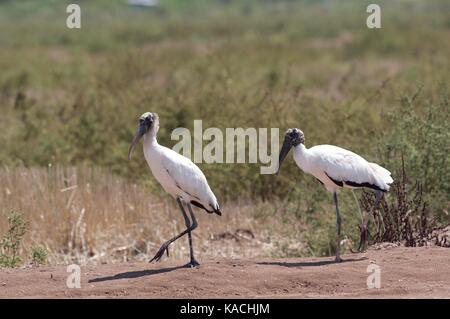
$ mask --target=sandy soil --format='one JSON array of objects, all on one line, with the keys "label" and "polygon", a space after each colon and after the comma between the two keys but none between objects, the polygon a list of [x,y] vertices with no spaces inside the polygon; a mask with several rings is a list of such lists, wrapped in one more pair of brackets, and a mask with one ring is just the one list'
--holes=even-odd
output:
[{"label": "sandy soil", "polygon": [[[271,259],[212,259],[202,260],[200,268],[190,269],[181,267],[179,262],[166,257],[163,262],[154,264],[140,263],[128,263],[85,267],[81,267],[81,288],[68,289],[66,285],[67,274],[65,266],[12,269],[0,269],[0,298],[16,297],[63,298],[94,298],[117,297],[134,298],[209,298],[213,297],[302,298],[328,297],[335,298],[388,298],[392,297],[411,298],[450,298],[450,249],[434,247],[412,248],[402,248],[398,247],[378,250],[370,249],[367,253],[343,255],[347,259],[342,263],[334,263],[333,258]],[[381,267],[381,289],[367,289],[367,267],[373,263]]]}]

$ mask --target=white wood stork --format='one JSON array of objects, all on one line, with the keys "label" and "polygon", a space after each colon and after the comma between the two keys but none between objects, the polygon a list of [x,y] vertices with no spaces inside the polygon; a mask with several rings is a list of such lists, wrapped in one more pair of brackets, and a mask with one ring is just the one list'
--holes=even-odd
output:
[{"label": "white wood stork", "polygon": [[[220,208],[217,200],[214,194],[211,190],[205,177],[202,171],[189,159],[166,147],[159,145],[156,138],[159,127],[159,116],[155,113],[145,112],[139,119],[139,123],[136,134],[133,139],[129,149],[128,157],[131,159],[131,154],[135,146],[143,135],[144,139],[143,147],[145,158],[154,176],[162,186],[164,190],[175,198],[183,215],[185,221],[186,229],[178,235],[165,242],[156,254],[150,261],[159,261],[165,252],[169,255],[168,246],[183,235],[188,234],[190,250],[190,262],[185,266],[192,267],[200,265],[195,259],[192,243],[192,236],[191,232],[197,227],[197,221],[194,215],[191,204],[205,210],[209,213],[221,214]],[[185,211],[184,206],[188,208],[192,220],[190,221],[188,216]]]},{"label": "white wood stork", "polygon": [[[376,201],[370,212],[377,206],[383,192],[387,192],[393,180],[389,171],[375,163],[370,163],[360,156],[348,150],[332,145],[320,145],[309,148],[305,148],[305,140],[303,132],[296,128],[291,128],[286,131],[284,141],[279,156],[278,174],[283,160],[289,152],[292,147],[294,147],[294,159],[296,163],[305,173],[309,173],[315,177],[324,185],[326,189],[332,193],[336,209],[336,226],[337,230],[336,249],[336,261],[341,262],[340,251],[341,219],[339,210],[337,194],[339,189],[344,188],[355,188],[364,187],[372,189],[376,192]],[[368,236],[367,224],[368,220],[367,214],[360,227],[361,233],[361,238],[358,250],[363,248]]]}]

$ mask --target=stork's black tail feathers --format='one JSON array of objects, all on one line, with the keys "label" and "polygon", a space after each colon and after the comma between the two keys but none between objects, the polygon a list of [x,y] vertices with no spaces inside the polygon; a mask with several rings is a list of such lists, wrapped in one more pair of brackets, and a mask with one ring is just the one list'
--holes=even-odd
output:
[{"label": "stork's black tail feathers", "polygon": [[212,213],[214,213],[220,216],[222,215],[219,204],[218,205],[217,201],[215,205],[211,205],[210,203],[211,208],[213,208]]},{"label": "stork's black tail feathers", "polygon": [[209,206],[213,209],[211,210],[209,210],[205,208],[202,204],[196,201],[191,200],[191,202],[190,203],[195,206],[203,209],[209,213],[214,213],[220,216],[222,215],[219,205],[217,203],[216,207],[214,207],[211,205]]}]

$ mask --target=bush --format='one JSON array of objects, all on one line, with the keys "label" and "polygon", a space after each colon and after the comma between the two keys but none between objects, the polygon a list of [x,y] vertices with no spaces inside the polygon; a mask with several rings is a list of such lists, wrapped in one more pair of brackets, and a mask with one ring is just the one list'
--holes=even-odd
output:
[{"label": "bush", "polygon": [[[403,166],[401,171],[397,173],[397,179],[393,184],[389,195],[383,197],[378,206],[373,212],[373,216],[375,232],[371,240],[374,243],[387,242],[401,242],[408,247],[425,245],[430,235],[436,227],[435,220],[430,218],[429,206],[424,199],[421,183],[411,183],[407,176]],[[374,204],[375,199],[371,192],[365,191],[360,200],[361,205],[366,211],[370,211]]]},{"label": "bush", "polygon": [[[423,195],[423,199],[429,203],[429,209],[442,223],[449,223],[449,218],[445,211],[448,207],[448,200],[450,192],[450,158],[447,154],[450,154],[450,131],[448,127],[450,120],[450,104],[446,94],[442,95],[441,101],[430,104],[424,109],[416,106],[427,102],[418,100],[419,91],[411,97],[407,96],[402,98],[401,106],[396,111],[389,114],[387,119],[393,129],[391,133],[385,136],[381,148],[387,167],[392,171],[402,172],[407,171],[410,178],[420,184],[420,191]],[[396,178],[404,178],[404,174],[402,173]]]},{"label": "bush", "polygon": [[33,264],[38,265],[42,265],[46,264],[47,260],[48,252],[46,248],[41,246],[33,246],[31,247],[32,255],[32,260]]},{"label": "bush", "polygon": [[9,213],[7,217],[9,228],[6,234],[0,241],[0,267],[16,267],[22,260],[19,255],[19,251],[22,239],[28,229],[28,223],[24,220],[22,215],[14,211]]}]

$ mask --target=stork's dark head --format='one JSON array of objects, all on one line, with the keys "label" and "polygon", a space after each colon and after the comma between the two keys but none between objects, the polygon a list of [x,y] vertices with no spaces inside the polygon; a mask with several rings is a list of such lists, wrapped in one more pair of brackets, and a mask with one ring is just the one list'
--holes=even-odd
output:
[{"label": "stork's dark head", "polygon": [[293,147],[294,145],[294,147],[300,144],[304,144],[305,140],[303,132],[300,129],[296,128],[291,128],[287,130],[285,134],[285,141],[288,140]]},{"label": "stork's dark head", "polygon": [[134,149],[135,146],[142,137],[143,136],[149,133],[151,133],[156,134],[159,128],[159,119],[158,114],[149,112],[146,112],[139,117],[139,121],[137,130],[135,135],[130,146],[128,154],[128,158],[131,159],[131,154]]},{"label": "stork's dark head", "polygon": [[296,128],[291,128],[286,131],[284,141],[281,149],[279,155],[279,162],[277,174],[279,172],[282,162],[289,152],[292,147],[296,147],[300,144],[304,144],[305,140],[304,135],[302,131]]}]

